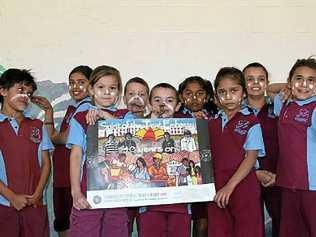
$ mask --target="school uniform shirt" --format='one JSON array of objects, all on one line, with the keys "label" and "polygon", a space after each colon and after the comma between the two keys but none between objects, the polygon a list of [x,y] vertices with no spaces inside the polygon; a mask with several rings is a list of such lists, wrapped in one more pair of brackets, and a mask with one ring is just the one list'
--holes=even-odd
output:
[{"label": "school uniform shirt", "polygon": [[280,154],[277,171],[277,185],[288,189],[311,190],[316,191],[316,95],[305,100],[289,100],[284,104],[282,103],[280,94],[275,97],[274,106],[274,111],[277,116],[279,116],[279,128],[278,132],[279,136]]},{"label": "school uniform shirt", "polygon": [[[70,127],[66,145],[66,147],[70,149],[74,144],[82,148],[82,157],[80,167],[80,172],[81,190],[84,195],[87,189],[86,170],[85,163],[86,159],[87,143],[87,136],[86,134],[88,126],[86,122],[86,115],[88,110],[76,113],[70,122]],[[112,107],[105,110],[110,113],[119,119],[130,118],[135,118],[135,116],[129,111],[125,109],[121,109],[119,110]],[[89,109],[97,109],[94,105],[89,105]]]},{"label": "school uniform shirt", "polygon": [[258,157],[263,157],[265,153],[263,138],[260,124],[256,116],[252,114],[248,107],[244,107],[229,120],[226,114],[223,110],[220,110],[217,115],[209,120],[209,132],[212,156],[213,160],[215,181],[216,190],[218,190],[225,185],[237,170],[244,159],[247,151],[250,150],[258,150]]},{"label": "school uniform shirt", "polygon": [[[42,151],[54,149],[49,137],[46,129],[41,120],[25,117],[19,125],[15,119],[0,113],[0,180],[10,189],[14,192],[20,194],[32,195],[37,187],[41,175],[42,157]],[[0,195],[0,205],[10,206],[9,200],[7,200],[4,196]],[[46,204],[46,194],[44,190],[43,197],[43,204]]]},{"label": "school uniform shirt", "polygon": [[[64,144],[57,144],[53,154],[53,187],[70,187],[70,176],[69,171],[70,169],[69,164],[70,150],[66,148]],[[89,104],[91,104],[91,97],[87,97],[82,100],[78,102],[73,105],[69,105],[60,127],[60,132],[64,132],[69,128],[69,124],[72,117],[78,112],[87,110],[89,108]]]},{"label": "school uniform shirt", "polygon": [[[278,133],[278,117],[274,113],[274,108],[271,99],[267,98],[264,106],[260,109],[253,108],[248,105],[252,111],[257,117],[260,123],[262,129],[262,133],[265,147],[266,155],[265,157],[259,157],[258,160],[259,165],[258,169],[267,170],[271,172],[276,173],[277,167],[277,162],[279,154]],[[245,104],[248,104],[247,100],[245,100]]]}]

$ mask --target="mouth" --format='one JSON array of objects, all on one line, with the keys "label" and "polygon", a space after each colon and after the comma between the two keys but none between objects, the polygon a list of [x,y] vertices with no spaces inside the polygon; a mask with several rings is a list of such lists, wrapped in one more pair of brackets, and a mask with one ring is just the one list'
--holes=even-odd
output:
[{"label": "mouth", "polygon": [[260,91],[261,89],[261,87],[252,87],[251,90],[254,91]]}]

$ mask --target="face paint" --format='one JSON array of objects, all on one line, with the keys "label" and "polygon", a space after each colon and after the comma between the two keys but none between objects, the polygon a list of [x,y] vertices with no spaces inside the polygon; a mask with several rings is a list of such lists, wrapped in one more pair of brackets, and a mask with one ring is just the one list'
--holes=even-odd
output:
[{"label": "face paint", "polygon": [[145,103],[142,97],[135,93],[128,101],[127,103],[128,105],[133,104],[139,105],[140,106],[144,106],[145,104]]}]

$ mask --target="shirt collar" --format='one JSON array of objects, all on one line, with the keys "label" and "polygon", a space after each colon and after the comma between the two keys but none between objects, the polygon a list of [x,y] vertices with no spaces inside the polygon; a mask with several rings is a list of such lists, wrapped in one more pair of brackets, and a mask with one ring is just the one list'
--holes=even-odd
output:
[{"label": "shirt collar", "polygon": [[295,102],[296,103],[300,106],[302,106],[310,103],[316,101],[316,95],[313,96],[307,99],[303,100],[296,100],[290,99],[285,103],[288,104],[292,102]]},{"label": "shirt collar", "polygon": [[86,97],[78,102],[75,103],[74,106],[77,107],[82,103],[85,102],[91,102],[91,98],[89,97],[90,96]]},{"label": "shirt collar", "polygon": [[[2,122],[7,119],[9,119],[9,117],[8,116],[3,114],[4,113],[0,113],[0,122]],[[27,118],[32,119],[32,116],[29,114],[24,114],[24,117]]]}]

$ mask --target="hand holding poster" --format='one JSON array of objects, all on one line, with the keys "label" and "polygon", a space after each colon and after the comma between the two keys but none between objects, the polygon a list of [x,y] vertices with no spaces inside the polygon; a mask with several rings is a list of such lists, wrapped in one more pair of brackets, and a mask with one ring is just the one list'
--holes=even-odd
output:
[{"label": "hand holding poster", "polygon": [[93,208],[106,208],[181,203],[208,201],[212,200],[215,192],[211,162],[211,155],[208,137],[207,120],[186,119],[147,119],[125,120],[103,120],[93,127],[88,128],[87,176],[88,183],[87,199]]}]

